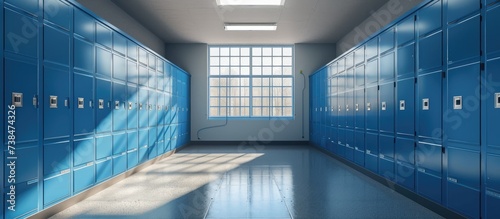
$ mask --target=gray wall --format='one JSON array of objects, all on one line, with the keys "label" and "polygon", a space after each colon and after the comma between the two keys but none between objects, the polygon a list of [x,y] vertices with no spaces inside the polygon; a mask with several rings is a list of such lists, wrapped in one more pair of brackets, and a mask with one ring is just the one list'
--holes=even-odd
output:
[{"label": "gray wall", "polygon": [[358,44],[382,28],[396,19],[400,16],[419,4],[428,0],[390,0],[378,10],[371,13],[371,16],[368,18],[337,42],[337,55],[340,55]]},{"label": "gray wall", "polygon": [[125,12],[119,7],[115,4],[109,0],[75,0],[108,22],[120,29],[160,55],[163,56],[165,55],[164,41],[147,29]]},{"label": "gray wall", "polygon": [[[200,139],[197,139],[197,133],[200,129],[211,126],[221,125],[225,124],[225,120],[207,120],[207,108],[208,104],[207,95],[207,79],[208,45],[204,44],[167,44],[165,49],[166,51],[166,58],[187,71],[192,75],[191,80],[191,133],[193,141],[240,141],[250,144],[257,141],[264,143],[271,141],[299,141],[308,140],[309,126],[309,82],[308,77],[311,73],[335,58],[336,52],[336,48],[335,44],[295,44],[295,119],[290,121],[274,120],[229,120],[227,125],[222,127],[204,130],[199,133]],[[306,79],[305,83],[306,87],[304,95],[305,99],[302,99],[302,91],[304,82],[304,78],[299,73],[302,69]],[[302,124],[302,115],[304,115],[304,124]],[[304,137],[302,134],[302,127],[304,127]],[[304,114],[301,106],[304,106]]]}]

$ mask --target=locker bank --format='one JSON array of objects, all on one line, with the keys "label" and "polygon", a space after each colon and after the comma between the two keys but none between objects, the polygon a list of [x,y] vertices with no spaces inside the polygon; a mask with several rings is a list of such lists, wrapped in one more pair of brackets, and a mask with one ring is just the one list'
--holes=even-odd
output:
[{"label": "locker bank", "polygon": [[500,218],[500,65],[500,0],[358,0],[354,1],[320,0],[189,0],[183,1],[93,0],[1,0],[0,82],[2,162],[0,187],[3,195],[0,219],[23,218],[380,218]]}]

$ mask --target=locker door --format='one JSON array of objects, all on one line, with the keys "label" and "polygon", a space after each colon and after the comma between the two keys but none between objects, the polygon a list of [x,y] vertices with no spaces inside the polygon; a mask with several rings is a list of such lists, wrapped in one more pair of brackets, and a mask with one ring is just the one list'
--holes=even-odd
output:
[{"label": "locker door", "polygon": [[119,80],[123,81],[123,82],[127,81],[127,69],[128,65],[126,59],[120,55],[113,55],[113,78]]},{"label": "locker door", "polygon": [[157,112],[157,92],[153,90],[149,90],[148,94],[149,100],[148,106],[149,120],[149,127],[155,127],[157,124],[158,117]]},{"label": "locker door", "polygon": [[337,95],[338,99],[338,111],[337,109],[338,115],[338,127],[341,128],[345,128],[346,124],[346,107],[345,109],[346,103],[346,93],[340,93]]},{"label": "locker door", "polygon": [[95,152],[94,145],[94,139],[92,138],[87,138],[85,139],[80,139],[74,140],[73,145],[73,166],[76,167],[89,163],[94,161],[94,156]]},{"label": "locker door", "polygon": [[498,57],[500,54],[499,55],[500,49],[500,41],[496,39],[500,38],[500,29],[498,28],[497,27],[500,20],[500,7],[490,7],[486,12],[485,18],[484,21],[486,24],[484,33],[486,37],[485,42],[486,46],[485,50],[489,58],[490,57]]},{"label": "locker door", "polygon": [[127,39],[122,35],[116,32],[113,32],[113,49],[119,53],[123,55],[126,55],[127,53]]},{"label": "locker door", "polygon": [[45,206],[49,205],[64,198],[69,197],[71,189],[70,178],[70,145],[69,141],[65,141],[67,142],[45,144],[44,147],[43,153],[44,161],[43,159],[44,183],[44,200],[43,202]]},{"label": "locker door", "polygon": [[133,60],[137,61],[138,59],[138,47],[136,43],[132,41],[128,40],[127,45],[127,57]]},{"label": "locker door", "polygon": [[112,143],[113,149],[113,155],[120,155],[125,152],[126,152],[128,148],[128,144],[127,143],[128,137],[127,133],[121,133],[119,134],[114,134],[113,137],[113,145]]},{"label": "locker door", "polygon": [[156,89],[157,85],[156,71],[155,70],[150,68],[148,71],[148,82],[147,87],[148,85],[150,89]]},{"label": "locker door", "polygon": [[381,135],[379,137],[379,172],[378,172],[381,176],[390,180],[393,181],[395,180],[395,165],[394,161],[395,147],[394,142],[395,140],[393,136],[389,136]]},{"label": "locker door", "polygon": [[378,80],[378,59],[374,59],[367,62],[365,73],[365,85],[372,85],[377,84]]},{"label": "locker door", "polygon": [[448,64],[450,65],[458,62],[465,61],[471,62],[472,61],[479,61],[480,54],[481,32],[480,16],[479,14],[475,16],[457,24],[449,27],[448,32]]},{"label": "locker door", "polygon": [[149,128],[149,132],[148,136],[149,136],[148,142],[149,148],[148,153],[149,159],[155,158],[158,154],[157,146],[157,139],[158,137],[157,132],[157,128],[155,127],[151,127],[153,128]]},{"label": "locker door", "polygon": [[127,101],[128,87],[124,84],[116,82],[113,82],[113,107],[112,111],[113,121],[113,131],[119,131],[126,130],[127,128],[127,112],[126,105],[128,104]]},{"label": "locker door", "polygon": [[96,146],[95,153],[95,160],[99,160],[108,158],[112,156],[113,152],[113,141],[112,136],[99,136],[101,137],[96,137],[95,142],[95,148]]},{"label": "locker door", "polygon": [[361,131],[356,131],[355,133],[354,140],[354,144],[355,150],[354,159],[355,163],[363,167],[365,166],[365,133]]},{"label": "locker door", "polygon": [[[103,24],[99,22],[96,22],[96,42],[110,49],[112,48],[112,34],[111,29],[110,29]],[[111,64],[111,63],[112,62],[108,63]]]},{"label": "locker door", "polygon": [[365,128],[365,93],[364,89],[359,90],[355,91],[355,103],[354,107],[355,115],[355,129],[360,130],[364,130]]},{"label": "locker door", "polygon": [[378,37],[373,39],[372,39],[366,43],[366,49],[365,54],[366,58],[365,58],[367,61],[377,56],[378,56]]},{"label": "locker door", "polygon": [[399,79],[412,78],[415,76],[415,44],[413,43],[408,45],[407,45],[398,49],[397,62],[397,78]]},{"label": "locker door", "polygon": [[139,137],[138,132],[134,130],[134,131],[127,133],[127,141],[128,159],[127,163],[128,169],[130,169],[136,166],[138,162],[138,153],[139,141]]},{"label": "locker door", "polygon": [[480,0],[456,0],[452,1],[448,1],[447,4],[447,12],[448,22],[451,22],[464,17],[471,14],[471,13],[479,10],[481,4]]},{"label": "locker door", "polygon": [[139,80],[138,69],[137,64],[135,61],[129,60],[127,65],[127,81],[130,83],[137,84]]},{"label": "locker door", "polygon": [[44,103],[44,138],[47,139],[61,137],[69,137],[71,130],[67,127],[72,127],[71,122],[70,95],[69,86],[70,82],[68,69],[63,69],[45,66],[44,69],[44,96],[45,94]]},{"label": "locker door", "polygon": [[93,75],[95,68],[95,59],[94,55],[95,55],[93,44],[90,42],[88,42],[77,37],[74,37],[74,53],[73,57],[74,61],[74,68],[79,71],[81,71],[89,75]]},{"label": "locker door", "polygon": [[381,56],[380,60],[380,64],[379,81],[382,82],[387,82],[394,81],[395,73],[395,56],[394,52],[390,52]]},{"label": "locker door", "polygon": [[442,114],[442,76],[441,72],[418,77],[418,96],[417,101],[418,135],[420,137],[428,138],[432,138],[440,140],[441,138],[442,126],[441,128]]},{"label": "locker door", "polygon": [[96,74],[102,77],[106,78],[110,78],[112,74],[112,62],[113,64],[112,57],[112,53],[106,49],[98,46],[95,47],[96,53]]},{"label": "locker door", "polygon": [[165,123],[165,116],[166,112],[165,107],[165,94],[162,92],[158,92],[157,95],[157,104],[158,102],[157,111],[158,117],[157,122],[157,126],[163,126]]},{"label": "locker door", "polygon": [[349,128],[354,129],[354,114],[356,111],[355,112],[354,99],[354,92],[352,91],[345,93],[345,99],[346,97],[345,106],[345,111],[346,123],[346,127]]},{"label": "locker door", "polygon": [[396,140],[395,150],[396,168],[396,182],[400,185],[404,186],[404,187],[413,191],[415,190],[415,144],[414,139],[409,139],[397,137]]},{"label": "locker door", "polygon": [[355,73],[356,89],[362,88],[364,86],[365,82],[365,65],[360,65],[355,68]]},{"label": "locker door", "polygon": [[414,136],[415,130],[415,82],[414,78],[408,78],[410,79],[402,80],[397,82],[396,120],[396,134],[401,135]]},{"label": "locker door", "polygon": [[94,19],[85,12],[82,10],[75,8],[74,13],[74,33],[85,38],[90,41],[94,41],[95,37],[95,24]]},{"label": "locker door", "polygon": [[331,109],[332,111],[332,118],[331,123],[332,127],[338,127],[339,114],[338,107],[340,104],[339,105],[338,88],[338,79],[335,75],[332,79],[332,83],[333,91],[331,104],[333,109]]},{"label": "locker door", "polygon": [[441,70],[443,65],[442,50],[442,32],[438,32],[431,35],[421,39],[419,43],[419,54],[418,58],[419,60],[419,64],[418,68],[420,72],[427,72],[436,70]]},{"label": "locker door", "polygon": [[375,87],[371,87],[366,89],[366,102],[367,102],[365,106],[366,124],[366,129],[370,131],[377,131],[377,133],[379,129],[378,124],[378,88],[376,85]]},{"label": "locker door", "polygon": [[438,0],[421,9],[420,9],[417,14],[417,25],[416,25],[419,35],[420,36],[424,36],[428,34],[441,28],[442,14],[442,0]]},{"label": "locker door", "polygon": [[93,77],[78,74],[74,74],[73,90],[74,98],[73,96],[74,122],[74,134],[77,135],[93,133],[95,125],[94,124],[94,82]]},{"label": "locker door", "polygon": [[73,189],[74,193],[72,194],[76,194],[94,185],[95,181],[95,166],[93,162],[91,162],[86,165],[78,168],[75,168],[73,172],[73,179],[74,177],[73,184]]},{"label": "locker door", "polygon": [[148,145],[149,137],[149,133],[148,129],[141,129],[143,130],[139,130],[139,150],[138,148],[139,156],[139,163],[142,163],[148,160],[148,153],[147,155],[149,148],[148,150],[149,143]]},{"label": "locker door", "polygon": [[130,84],[129,83],[128,89],[127,108],[128,106],[127,115],[127,125],[128,129],[137,129],[138,125],[138,99],[139,93],[137,87]]},{"label": "locker door", "polygon": [[[396,33],[397,37],[397,45],[400,46],[415,40],[415,16],[411,16],[406,19],[402,21],[397,24],[397,29]],[[398,59],[398,64],[399,62],[399,57]]]},{"label": "locker door", "polygon": [[416,187],[417,193],[426,197],[438,203],[442,203],[441,193],[442,195],[442,146],[431,142],[424,142],[422,141],[417,143],[416,154],[417,175],[416,180]]},{"label": "locker door", "polygon": [[374,133],[366,133],[365,138],[366,155],[365,156],[365,167],[369,170],[375,173],[378,173],[378,155],[379,151],[378,146],[378,134]]},{"label": "locker door", "polygon": [[149,76],[148,68],[147,67],[140,64],[138,68],[139,69],[138,74],[138,81],[139,85],[144,86],[148,86]]},{"label": "locker door", "polygon": [[380,50],[380,54],[383,54],[390,50],[394,49],[395,41],[395,28],[390,28],[392,29],[387,30],[383,33],[380,34],[380,46],[379,44]]},{"label": "locker door", "polygon": [[343,128],[339,128],[338,131],[338,136],[337,151],[337,155],[338,155],[345,158],[346,156],[346,130]]},{"label": "locker door", "polygon": [[139,128],[144,128],[148,127],[149,123],[148,118],[149,114],[148,109],[148,103],[149,99],[148,94],[149,94],[147,89],[142,87],[139,87],[139,99],[138,110]]},{"label": "locker door", "polygon": [[395,123],[394,122],[395,114],[394,110],[395,106],[394,101],[394,83],[388,83],[390,84],[380,85],[380,98],[379,107],[380,111],[379,118],[379,127],[381,133],[394,134],[394,127]]},{"label": "locker door", "polygon": [[352,91],[354,89],[355,85],[355,69],[353,68],[351,68],[346,71],[346,89],[344,90],[348,91]]},{"label": "locker door", "polygon": [[96,79],[96,96],[95,100],[96,114],[96,132],[99,133],[111,132],[112,125],[111,104],[111,82],[106,80],[100,79]]},{"label": "locker door", "polygon": [[354,162],[354,148],[355,144],[354,137],[354,131],[352,130],[346,130],[345,134],[346,134],[345,140],[346,154],[346,158],[352,162]]},{"label": "locker door", "polygon": [[355,64],[358,65],[364,63],[365,59],[365,46],[363,45],[361,46],[357,49],[355,51]]}]

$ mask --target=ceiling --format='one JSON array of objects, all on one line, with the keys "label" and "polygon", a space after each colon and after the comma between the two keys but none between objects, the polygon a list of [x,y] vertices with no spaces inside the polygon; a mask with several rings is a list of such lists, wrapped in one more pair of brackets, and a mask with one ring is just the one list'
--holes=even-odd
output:
[{"label": "ceiling", "polygon": [[[278,7],[266,7],[260,6],[242,7],[228,6],[222,7],[217,5],[215,0],[111,0],[116,4],[154,33],[168,43],[196,43],[219,44],[283,44],[306,43],[335,43],[371,15],[371,12],[375,11],[389,0],[286,0],[284,6]],[[277,23],[278,31],[224,31],[224,23],[239,23]]]}]

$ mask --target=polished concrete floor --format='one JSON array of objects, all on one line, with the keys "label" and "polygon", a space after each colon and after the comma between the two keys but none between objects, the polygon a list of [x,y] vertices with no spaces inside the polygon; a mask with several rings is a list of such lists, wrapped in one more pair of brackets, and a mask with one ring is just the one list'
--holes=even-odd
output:
[{"label": "polished concrete floor", "polygon": [[99,193],[57,214],[52,218],[170,218],[174,219],[197,218],[340,218],[440,218],[440,216],[317,150],[306,146],[273,146],[261,147],[215,146],[200,146],[192,145]]}]

